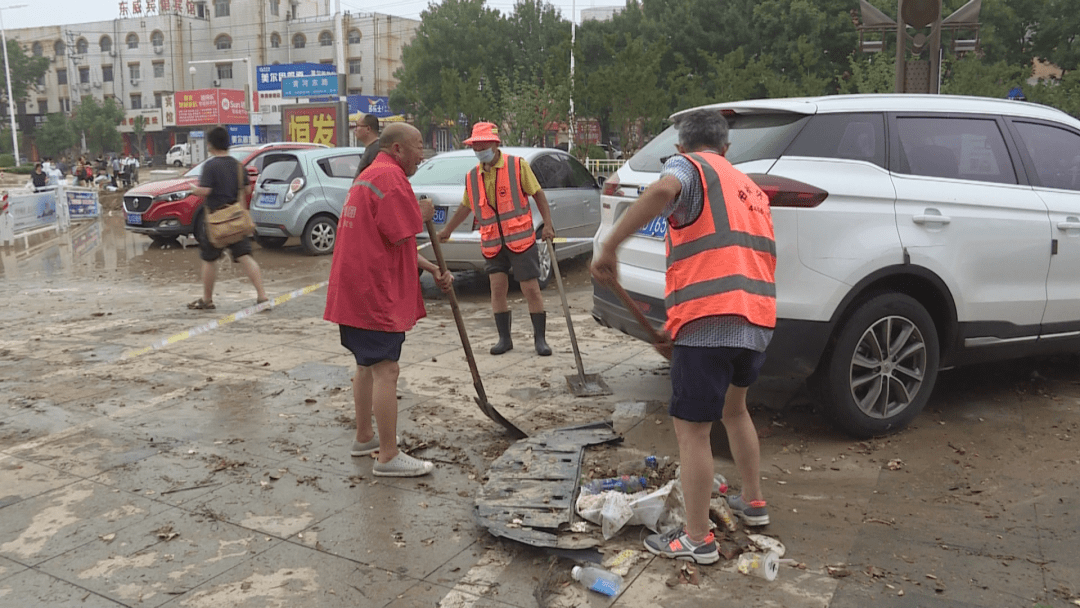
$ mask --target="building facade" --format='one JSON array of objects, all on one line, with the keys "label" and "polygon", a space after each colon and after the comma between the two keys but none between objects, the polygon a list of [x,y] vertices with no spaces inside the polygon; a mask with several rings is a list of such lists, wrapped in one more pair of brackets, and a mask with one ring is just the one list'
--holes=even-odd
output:
[{"label": "building facade", "polygon": [[[164,154],[162,147],[176,142],[176,136],[161,117],[156,125],[149,110],[164,109],[177,91],[213,88],[255,90],[254,74],[258,65],[297,63],[333,64],[346,78],[347,94],[386,96],[397,83],[392,75],[401,64],[401,48],[413,39],[420,21],[381,14],[333,11],[329,0],[120,0],[117,19],[72,25],[25,28],[7,31],[30,55],[50,58],[49,70],[16,108],[22,124],[41,123],[50,112],[71,112],[83,97],[117,100],[130,116],[145,115],[152,153]],[[252,120],[256,125],[279,125],[279,108],[261,107]],[[131,131],[126,123],[120,130]]]}]

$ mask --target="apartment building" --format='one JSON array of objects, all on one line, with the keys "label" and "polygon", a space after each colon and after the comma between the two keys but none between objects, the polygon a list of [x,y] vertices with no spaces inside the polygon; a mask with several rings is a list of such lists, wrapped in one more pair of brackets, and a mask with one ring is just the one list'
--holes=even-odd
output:
[{"label": "apartment building", "polygon": [[[217,87],[228,89],[256,88],[253,78],[258,65],[297,63],[336,64],[338,72],[346,75],[348,94],[386,96],[397,83],[392,74],[401,64],[401,48],[413,39],[420,21],[376,13],[349,13],[334,9],[329,0],[120,0],[116,19],[88,23],[7,30],[7,37],[18,40],[28,54],[50,58],[50,68],[16,109],[23,124],[43,121],[47,113],[68,112],[86,95],[100,100],[114,98],[132,115],[163,107],[179,91]],[[148,124],[147,132],[164,147],[176,140],[162,119],[162,125]],[[262,107],[254,123],[273,126],[279,122],[278,114]]]}]

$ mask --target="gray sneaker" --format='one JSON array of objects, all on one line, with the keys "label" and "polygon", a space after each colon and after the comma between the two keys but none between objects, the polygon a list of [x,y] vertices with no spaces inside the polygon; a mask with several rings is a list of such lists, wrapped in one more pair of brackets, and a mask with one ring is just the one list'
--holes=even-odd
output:
[{"label": "gray sneaker", "polygon": [[764,526],[769,524],[769,518],[766,501],[752,501],[748,504],[742,499],[741,495],[729,496],[727,498],[728,505],[736,516],[744,521],[747,526]]},{"label": "gray sneaker", "polygon": [[711,564],[717,562],[720,558],[714,534],[710,531],[705,539],[699,543],[695,543],[689,539],[682,527],[659,534],[651,534],[644,539],[644,546],[652,553],[664,557],[681,560],[693,561],[699,564]]},{"label": "gray sneaker", "polygon": [[425,475],[431,472],[434,468],[434,464],[428,461],[424,461],[414,458],[403,452],[399,452],[395,457],[388,462],[382,463],[377,460],[373,466],[373,474],[376,476],[393,477],[416,477]]}]

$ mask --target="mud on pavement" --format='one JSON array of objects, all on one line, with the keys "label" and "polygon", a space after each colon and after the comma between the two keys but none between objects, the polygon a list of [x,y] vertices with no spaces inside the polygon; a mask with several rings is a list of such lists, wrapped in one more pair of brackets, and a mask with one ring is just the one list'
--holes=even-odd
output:
[{"label": "mud on pavement", "polygon": [[[1080,363],[1075,355],[943,372],[932,402],[911,428],[891,437],[857,442],[837,433],[814,412],[812,400],[754,405],[762,448],[762,474],[773,523],[762,531],[784,543],[789,559],[773,583],[739,574],[732,559],[699,568],[643,554],[628,570],[626,589],[613,601],[584,591],[568,577],[571,565],[640,549],[645,529],[631,526],[592,552],[551,552],[492,538],[473,518],[473,502],[489,464],[510,446],[500,427],[480,414],[447,302],[426,282],[428,315],[405,340],[399,389],[401,446],[438,466],[431,477],[399,480],[373,479],[370,459],[348,457],[352,431],[351,356],[339,345],[336,328],[322,320],[323,290],[132,359],[122,355],[254,304],[254,295],[236,268],[222,262],[213,313],[183,308],[199,291],[195,249],[150,247],[148,239],[125,233],[115,211],[98,222],[31,242],[31,248],[3,248],[3,334],[0,338],[0,606],[740,606],[831,607],[894,606],[1067,607],[1080,602],[1080,487]],[[576,371],[565,327],[554,313],[549,322],[550,359],[533,356],[521,326],[519,347],[498,358],[485,353],[495,336],[483,277],[459,276],[461,305],[490,402],[526,432],[609,419],[617,412],[637,412],[616,420],[624,442],[587,449],[584,469],[589,476],[609,474],[617,462],[648,455],[678,457],[666,406],[667,363],[643,344],[597,325],[590,319],[590,292],[584,259],[564,263],[570,304],[587,371],[601,374],[615,395],[588,400],[571,396],[564,377]],[[325,281],[329,261],[286,249],[255,252],[272,296]],[[722,440],[717,442],[717,467],[736,487],[739,482]],[[557,293],[544,292],[549,312],[558,311]]]}]

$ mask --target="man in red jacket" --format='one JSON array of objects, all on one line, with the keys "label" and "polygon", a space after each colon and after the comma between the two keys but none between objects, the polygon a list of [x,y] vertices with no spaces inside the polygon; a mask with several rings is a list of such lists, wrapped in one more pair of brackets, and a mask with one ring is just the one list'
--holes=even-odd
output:
[{"label": "man in red jacket", "polygon": [[[435,210],[429,199],[418,202],[407,178],[413,174],[424,155],[421,135],[413,126],[399,122],[387,128],[380,139],[380,151],[373,163],[357,177],[342,210],[330,275],[324,319],[339,324],[341,343],[353,353],[358,367],[353,383],[357,430],[351,456],[363,456],[379,451],[372,473],[377,476],[412,477],[427,474],[435,468],[432,462],[418,460],[398,450],[396,385],[399,373],[398,362],[406,331],[426,315],[418,278],[418,268],[432,273],[443,291],[451,289],[452,274],[440,272],[438,267],[417,254],[415,235],[423,229],[423,222],[432,219]],[[378,434],[372,426],[372,413],[378,426]]]}]

